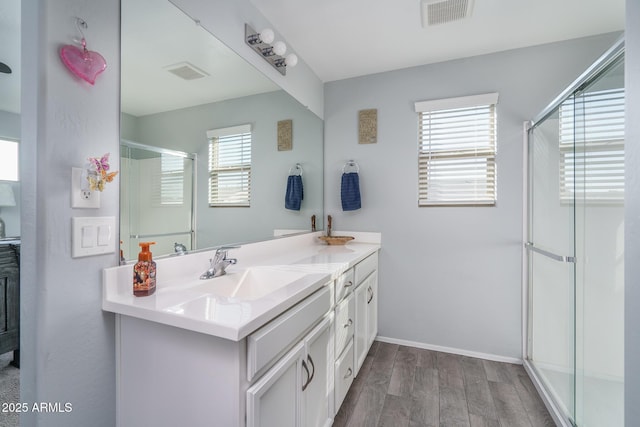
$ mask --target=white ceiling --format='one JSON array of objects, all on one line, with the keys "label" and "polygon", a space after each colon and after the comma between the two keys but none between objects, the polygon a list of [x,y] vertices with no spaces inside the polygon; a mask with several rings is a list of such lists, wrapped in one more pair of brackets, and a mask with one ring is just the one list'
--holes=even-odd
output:
[{"label": "white ceiling", "polygon": [[[475,0],[471,16],[467,19],[425,28],[421,24],[420,0],[251,0],[284,38],[287,43],[315,72],[324,82],[419,65],[620,30],[624,29],[624,0]],[[271,81],[265,78],[168,2],[156,0],[122,0],[123,28],[122,110],[137,116],[278,89]],[[14,70],[12,74],[0,74],[0,110],[19,113],[20,81],[20,0],[0,1],[0,61],[8,64]],[[184,81],[166,71],[165,66],[187,61],[209,73],[209,77],[200,80]],[[89,48],[99,50],[92,42],[91,27],[85,31]]]},{"label": "white ceiling", "polygon": [[466,57],[620,30],[624,29],[624,0],[475,0],[470,18],[425,28],[421,24],[420,0],[251,0],[292,48],[316,73],[323,82]]}]

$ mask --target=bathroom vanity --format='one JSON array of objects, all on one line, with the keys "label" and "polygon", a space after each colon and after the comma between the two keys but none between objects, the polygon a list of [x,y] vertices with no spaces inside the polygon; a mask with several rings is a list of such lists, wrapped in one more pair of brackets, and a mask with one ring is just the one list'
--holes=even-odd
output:
[{"label": "bathroom vanity", "polygon": [[380,235],[376,233],[349,233],[357,238],[345,246],[327,246],[317,239],[319,232],[245,245],[229,252],[239,263],[229,267],[227,275],[200,281],[199,276],[206,269],[212,251],[157,260],[157,290],[153,296],[136,298],[131,294],[131,265],[105,269],[103,275],[104,288],[103,309],[116,313],[117,418],[119,426],[157,425],[224,426],[330,426],[377,332],[377,276]]}]

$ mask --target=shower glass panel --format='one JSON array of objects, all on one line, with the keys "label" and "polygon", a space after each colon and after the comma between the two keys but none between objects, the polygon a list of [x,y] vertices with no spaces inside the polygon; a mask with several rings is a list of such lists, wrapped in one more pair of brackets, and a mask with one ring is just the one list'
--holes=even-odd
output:
[{"label": "shower glass panel", "polygon": [[530,210],[529,240],[535,245],[529,249],[530,296],[529,355],[542,381],[553,396],[566,418],[575,419],[575,265],[572,261],[575,256],[575,224],[573,199],[561,203],[560,192],[560,175],[557,170],[562,155],[559,145],[559,110],[555,109],[546,120],[535,128],[529,138]]},{"label": "shower glass panel", "polygon": [[122,241],[121,247],[125,260],[135,259],[140,249],[138,243],[146,241],[157,242],[151,249],[154,257],[174,253],[174,245],[178,243],[184,245],[187,250],[191,250],[195,247],[194,236],[194,212],[193,207],[195,155],[153,147],[127,141],[123,141],[120,148],[121,164],[121,214],[120,237]]},{"label": "shower glass panel", "polygon": [[530,129],[528,137],[529,175],[528,309],[526,366],[534,373],[534,380],[546,393],[563,425],[591,427],[603,426],[612,427],[623,426],[624,282],[623,272],[624,244],[624,64],[623,47],[621,43],[597,64]]}]

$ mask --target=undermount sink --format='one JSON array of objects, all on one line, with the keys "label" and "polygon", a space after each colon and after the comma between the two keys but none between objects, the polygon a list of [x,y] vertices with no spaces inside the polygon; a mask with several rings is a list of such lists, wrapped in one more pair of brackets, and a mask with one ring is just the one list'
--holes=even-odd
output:
[{"label": "undermount sink", "polygon": [[207,293],[215,296],[252,300],[260,298],[286,286],[304,277],[307,273],[303,272],[289,271],[267,267],[251,267],[245,270],[236,272],[229,272],[225,275],[203,281],[189,289]]}]

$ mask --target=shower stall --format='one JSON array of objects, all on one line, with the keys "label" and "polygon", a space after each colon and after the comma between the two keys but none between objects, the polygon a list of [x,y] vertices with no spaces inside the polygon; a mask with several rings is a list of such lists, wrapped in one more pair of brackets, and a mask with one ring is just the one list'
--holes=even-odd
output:
[{"label": "shower stall", "polygon": [[624,280],[623,274],[624,239],[624,43],[621,39],[531,123],[526,126],[528,191],[525,262],[525,320],[524,364],[558,423],[563,426],[610,427],[623,426]]},{"label": "shower stall", "polygon": [[188,251],[196,249],[195,234],[195,191],[196,155],[137,143],[122,139],[120,147],[120,234],[122,257],[127,260],[136,259],[140,242],[151,241],[157,243],[150,248],[154,256],[173,254],[176,243]]}]

